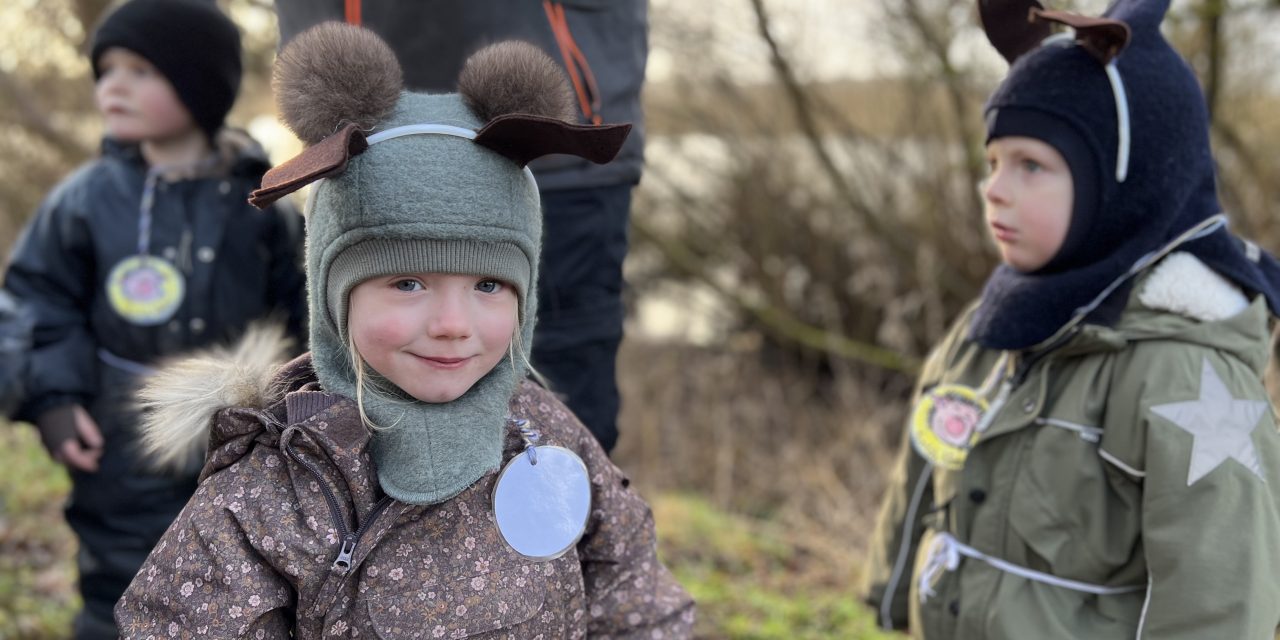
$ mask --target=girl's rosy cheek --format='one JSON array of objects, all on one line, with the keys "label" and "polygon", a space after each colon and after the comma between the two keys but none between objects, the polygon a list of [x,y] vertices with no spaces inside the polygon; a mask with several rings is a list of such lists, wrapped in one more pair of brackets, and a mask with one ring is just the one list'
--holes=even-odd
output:
[{"label": "girl's rosy cheek", "polygon": [[409,341],[412,333],[412,321],[402,314],[388,314],[378,319],[378,321],[371,324],[367,329],[368,336],[373,340],[381,344],[396,344]]}]

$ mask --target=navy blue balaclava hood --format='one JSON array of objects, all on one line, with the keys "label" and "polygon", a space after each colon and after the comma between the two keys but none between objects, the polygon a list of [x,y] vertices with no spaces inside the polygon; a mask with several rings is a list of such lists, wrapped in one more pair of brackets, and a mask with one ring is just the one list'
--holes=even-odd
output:
[{"label": "navy blue balaclava hood", "polygon": [[[1039,138],[1063,151],[1061,141],[1068,140],[1075,148],[1066,155],[1075,181],[1090,185],[1088,207],[1077,203],[1064,245],[1045,268],[1027,274],[1001,264],[988,279],[972,322],[971,338],[986,347],[1005,350],[1028,349],[1046,340],[1142,258],[1220,211],[1209,142],[1207,109],[1194,73],[1158,31],[1170,0],[1116,0],[1100,19],[1043,10],[1035,0],[978,0],[988,38],[1012,64],[1008,75],[985,106],[989,137],[1021,135]],[[1244,243],[1223,228],[1180,246],[1249,292],[1265,294],[1273,314],[1280,314],[1280,264],[1267,254],[1246,252]],[[1089,320],[1109,324],[1117,320],[1122,304],[1105,304]],[[1075,27],[1074,36],[1050,36],[1051,21]],[[1129,116],[1127,145],[1121,121],[1122,108]],[[1096,175],[1074,175],[1085,168]],[[1092,154],[1090,161],[1078,161],[1085,154]]]}]

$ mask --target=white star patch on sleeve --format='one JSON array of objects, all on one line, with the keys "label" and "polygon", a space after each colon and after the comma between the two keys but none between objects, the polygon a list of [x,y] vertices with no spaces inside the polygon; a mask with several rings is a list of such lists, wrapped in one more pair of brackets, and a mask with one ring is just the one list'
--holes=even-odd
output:
[{"label": "white star patch on sleeve", "polygon": [[1208,360],[1204,358],[1198,399],[1152,406],[1151,411],[1194,436],[1187,485],[1192,485],[1230,458],[1235,460],[1260,478],[1266,479],[1251,435],[1269,406],[1267,402],[1234,398],[1219,375]]}]

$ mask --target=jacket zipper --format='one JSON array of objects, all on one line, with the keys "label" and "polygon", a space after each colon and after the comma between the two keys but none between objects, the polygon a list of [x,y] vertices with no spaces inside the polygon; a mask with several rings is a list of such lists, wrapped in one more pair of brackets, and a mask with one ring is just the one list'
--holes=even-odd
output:
[{"label": "jacket zipper", "polygon": [[369,530],[384,510],[389,506],[393,499],[385,495],[367,514],[363,524],[358,527],[356,531],[345,536],[338,556],[331,567],[341,573],[349,572],[356,545],[364,534]]},{"label": "jacket zipper", "polygon": [[393,500],[390,496],[384,496],[369,512],[354,532],[347,527],[335,495],[315,465],[301,458],[286,441],[282,433],[281,440],[286,454],[309,471],[315,478],[330,509],[341,539],[341,544],[338,555],[330,568],[343,575],[350,570],[356,546],[361,538],[372,526]]}]

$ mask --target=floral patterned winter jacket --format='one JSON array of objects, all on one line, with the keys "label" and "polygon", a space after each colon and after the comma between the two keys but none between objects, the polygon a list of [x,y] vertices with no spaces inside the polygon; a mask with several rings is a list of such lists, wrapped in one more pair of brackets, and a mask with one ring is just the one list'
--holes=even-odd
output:
[{"label": "floral patterned winter jacket", "polygon": [[[549,392],[528,381],[520,386],[510,405],[511,417],[527,419],[541,435],[540,444],[556,444],[573,450],[586,462],[593,489],[592,510],[585,535],[574,549],[554,561],[533,561],[516,553],[500,538],[490,504],[497,473],[492,471],[456,497],[439,504],[422,506],[400,503],[381,494],[368,449],[370,439],[352,400],[320,391],[306,355],[283,367],[275,381],[288,393],[261,408],[236,407],[218,410],[212,422],[208,455],[198,491],[156,547],[116,607],[117,623],[125,638],[490,638],[688,638],[691,634],[695,605],[657,558],[651,511],[576,418]],[[506,439],[504,462],[521,451],[524,443],[512,428]]]}]

